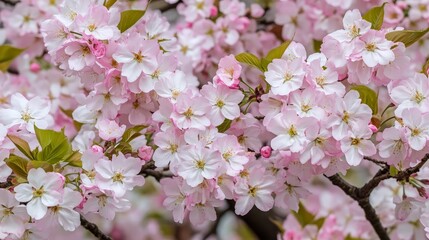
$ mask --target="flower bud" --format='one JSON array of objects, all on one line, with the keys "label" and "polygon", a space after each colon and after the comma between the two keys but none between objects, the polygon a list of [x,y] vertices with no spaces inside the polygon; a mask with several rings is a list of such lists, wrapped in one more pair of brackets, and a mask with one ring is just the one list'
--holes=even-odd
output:
[{"label": "flower bud", "polygon": [[37,63],[32,63],[30,66],[30,71],[34,73],[38,73],[41,69],[40,65]]},{"label": "flower bud", "polygon": [[95,153],[103,153],[104,151],[104,150],[101,146],[97,145],[93,145],[91,148],[91,150]]},{"label": "flower bud", "polygon": [[210,10],[210,16],[213,17],[217,16],[218,14],[218,9],[214,6],[212,6]]},{"label": "flower bud", "polygon": [[378,131],[378,128],[374,125],[370,123],[369,126],[370,130],[374,133]]},{"label": "flower bud", "polygon": [[272,150],[270,146],[265,146],[263,147],[262,147],[260,151],[262,156],[265,158],[269,158],[271,155]]},{"label": "flower bud", "polygon": [[141,159],[145,161],[149,161],[151,158],[153,153],[153,149],[151,147],[147,146],[144,146],[140,147],[138,151],[138,155]]},{"label": "flower bud", "polygon": [[251,4],[250,8],[251,16],[254,18],[259,18],[263,16],[264,14],[264,9],[258,4],[255,3]]}]

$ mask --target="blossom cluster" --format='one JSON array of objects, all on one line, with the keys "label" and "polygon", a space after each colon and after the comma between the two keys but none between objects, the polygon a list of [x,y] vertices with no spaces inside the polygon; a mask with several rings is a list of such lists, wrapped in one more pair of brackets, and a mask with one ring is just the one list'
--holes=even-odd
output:
[{"label": "blossom cluster", "polygon": [[[429,91],[428,64],[422,67],[428,56],[428,40],[423,37],[428,30],[429,9],[425,0],[396,1],[385,4],[374,1],[304,1],[278,0],[270,7],[233,0],[168,0],[168,4],[177,4],[178,19],[174,22],[146,1],[113,1],[89,0],[39,1],[26,0],[1,10],[0,43],[7,42],[4,49],[21,53],[14,61],[0,57],[0,70],[5,63],[6,73],[0,73],[0,179],[4,186],[0,191],[0,239],[45,238],[55,236],[82,237],[79,227],[84,218],[97,219],[97,215],[111,223],[127,214],[137,222],[150,210],[130,211],[136,202],[151,197],[135,193],[153,184],[160,194],[154,201],[178,223],[190,222],[196,229],[203,229],[218,218],[219,211],[231,208],[237,216],[247,215],[253,207],[265,212],[272,210],[289,213],[280,225],[283,239],[374,239],[376,235],[359,206],[337,189],[327,186],[326,177],[348,175],[359,167],[375,174],[378,165],[387,167],[391,178],[423,162],[429,149]],[[394,239],[415,239],[429,235],[428,169],[424,164],[418,173],[409,174],[403,181],[385,180],[372,193],[369,200]],[[141,233],[150,238],[161,237],[160,222],[151,227],[155,233]],[[119,221],[112,227],[106,227],[114,237]],[[305,221],[300,215],[312,216]]]}]

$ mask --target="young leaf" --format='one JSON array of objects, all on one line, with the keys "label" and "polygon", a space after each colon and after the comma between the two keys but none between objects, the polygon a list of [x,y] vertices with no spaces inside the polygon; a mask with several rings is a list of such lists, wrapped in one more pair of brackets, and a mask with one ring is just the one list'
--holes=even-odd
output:
[{"label": "young leaf", "polygon": [[415,31],[417,30],[409,30],[393,31],[386,34],[386,39],[387,39],[394,42],[403,42],[406,47],[410,46],[419,40],[428,32],[429,32],[429,28],[425,30]]},{"label": "young leaf", "polygon": [[60,161],[65,159],[71,152],[71,146],[68,139],[63,132],[57,132],[52,130],[48,130],[40,129],[35,126],[35,130],[36,136],[40,145],[41,145],[42,149],[37,155],[37,160],[41,161],[45,161],[52,164],[58,163]]},{"label": "young leaf", "polygon": [[71,155],[64,160],[64,162],[68,162],[70,166],[77,167],[81,168],[82,167],[82,163],[81,159],[82,155],[79,151],[74,151]]},{"label": "young leaf", "polygon": [[218,131],[219,133],[223,133],[229,129],[231,125],[232,121],[228,119],[225,119],[223,123],[218,126],[217,125]]},{"label": "young leaf", "polygon": [[8,137],[18,149],[23,154],[30,159],[34,159],[34,157],[31,151],[29,144],[24,140],[16,136],[11,135],[7,135]]},{"label": "young leaf", "polygon": [[351,90],[356,90],[359,94],[362,101],[362,103],[366,104],[367,105],[372,109],[373,115],[376,115],[378,111],[378,97],[376,92],[370,88],[363,85],[356,85],[351,87]]},{"label": "young leaf", "polygon": [[308,211],[302,203],[300,201],[299,205],[299,209],[298,212],[292,211],[291,212],[295,217],[302,227],[303,228],[307,225],[313,223],[313,222],[315,219],[315,215]]},{"label": "young leaf", "polygon": [[365,20],[371,23],[372,24],[371,28],[376,30],[380,30],[382,26],[384,18],[384,7],[386,3],[386,2],[381,5],[382,6],[375,7],[367,11],[362,17]]},{"label": "young leaf", "polygon": [[121,33],[125,31],[131,27],[142,17],[143,17],[146,11],[144,10],[128,10],[121,12],[120,21],[117,27],[121,32]]},{"label": "young leaf", "polygon": [[320,52],[321,46],[323,42],[319,40],[314,39],[313,42],[313,48],[315,52]]},{"label": "young leaf", "polygon": [[262,58],[261,63],[262,68],[266,71],[268,66],[272,61],[273,59],[277,59],[281,58],[284,53],[288,47],[290,45],[291,41],[286,41],[279,46],[275,48],[270,50],[266,56],[267,57]]},{"label": "young leaf", "polygon": [[428,59],[424,65],[423,65],[422,69],[422,73],[423,73],[427,76],[428,76],[429,68],[429,61]]},{"label": "young leaf", "polygon": [[104,6],[108,9],[114,4],[115,4],[117,0],[107,0],[104,2]]},{"label": "young leaf", "polygon": [[25,179],[27,178],[28,171],[27,170],[27,165],[29,161],[25,159],[15,155],[11,155],[8,159],[5,160],[6,163],[12,170],[16,175]]},{"label": "young leaf", "polygon": [[47,172],[52,172],[53,170],[53,166],[50,164],[44,161],[40,161],[32,160],[34,161],[29,161],[27,164],[27,172],[34,168],[42,168]]},{"label": "young leaf", "polygon": [[391,165],[389,169],[390,176],[396,176],[398,174],[398,170],[395,166]]},{"label": "young leaf", "polygon": [[4,71],[5,72],[14,59],[21,54],[24,50],[24,49],[15,48],[15,47],[8,45],[1,45],[0,48],[0,71]]},{"label": "young leaf", "polygon": [[141,131],[147,127],[148,126],[142,125],[136,125],[126,130],[123,135],[121,141],[124,142],[128,143],[134,139],[142,135],[140,132]]},{"label": "young leaf", "polygon": [[256,56],[251,53],[250,53],[245,52],[241,53],[236,56],[235,57],[238,62],[244,63],[257,68],[262,71],[263,71],[262,67],[261,66],[261,61]]}]

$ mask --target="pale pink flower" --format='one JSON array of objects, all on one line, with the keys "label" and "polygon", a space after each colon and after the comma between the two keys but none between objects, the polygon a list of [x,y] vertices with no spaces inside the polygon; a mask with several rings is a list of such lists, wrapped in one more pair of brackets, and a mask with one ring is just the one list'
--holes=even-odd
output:
[{"label": "pale pink flower", "polygon": [[79,15],[76,19],[76,25],[79,26],[79,30],[83,32],[87,35],[91,35],[100,40],[107,40],[112,38],[115,34],[119,34],[119,30],[113,25],[109,25],[109,18],[110,18],[108,10],[103,6],[92,6],[88,14],[84,16]]},{"label": "pale pink flower", "polygon": [[271,147],[275,150],[289,150],[293,152],[300,152],[306,145],[309,141],[305,134],[306,129],[310,126],[315,123],[315,118],[299,118],[294,110],[287,110],[277,115],[269,122],[267,126],[267,130],[277,135],[276,137],[271,140]]},{"label": "pale pink flower", "polygon": [[177,166],[178,166],[179,156],[179,152],[181,152],[181,148],[185,145],[184,136],[179,131],[175,129],[171,129],[170,131],[166,132],[160,132],[156,134],[154,138],[154,142],[157,147],[153,155],[153,158],[157,167],[167,167],[171,162],[170,168],[174,173]]},{"label": "pale pink flower", "polygon": [[288,175],[284,184],[280,189],[276,191],[275,205],[284,209],[289,209],[294,211],[298,211],[299,207],[299,200],[306,197],[310,195],[310,193],[307,189],[302,186],[302,183],[298,177],[292,175]]},{"label": "pale pink flower", "polygon": [[185,183],[182,178],[177,177],[173,178],[164,178],[160,180],[160,183],[164,192],[166,196],[165,201],[164,199],[163,205],[168,209],[166,210],[172,211],[173,217],[175,222],[182,223],[185,216],[185,212],[187,195],[192,192],[192,188]]},{"label": "pale pink flower", "polygon": [[34,124],[39,128],[45,129],[53,123],[53,118],[49,113],[51,108],[50,101],[37,97],[27,100],[23,95],[19,93],[15,93],[11,98],[11,108],[0,108],[0,122],[8,127],[12,127],[18,125],[23,126],[30,132],[34,132]]},{"label": "pale pink flower", "polygon": [[145,181],[144,176],[138,175],[142,167],[143,163],[140,159],[132,157],[125,157],[121,152],[117,155],[114,155],[111,161],[102,159],[95,163],[94,167],[97,173],[96,182],[100,188],[100,189],[113,191],[114,195],[117,197],[123,197],[127,190],[132,190],[136,186],[142,186]]},{"label": "pale pink flower", "polygon": [[345,137],[341,142],[341,150],[345,155],[347,163],[351,165],[351,166],[355,166],[359,165],[362,160],[364,156],[371,156],[376,153],[376,149],[373,143],[369,139],[372,135],[372,131],[368,128],[362,127],[357,127],[350,132],[349,133],[349,137]]},{"label": "pale pink flower", "polygon": [[100,119],[97,123],[96,126],[99,131],[99,136],[104,140],[108,141],[116,139],[122,136],[126,129],[126,126],[124,125],[119,126],[117,122],[113,120],[104,119]]},{"label": "pale pink flower", "polygon": [[419,110],[415,108],[405,109],[402,113],[403,122],[406,128],[406,137],[410,146],[414,150],[419,151],[423,149],[426,145],[427,141],[429,138],[429,113],[422,114]]},{"label": "pale pink flower", "polygon": [[378,147],[380,157],[384,158],[391,164],[397,164],[401,161],[405,159],[410,155],[411,151],[410,147],[407,140],[405,133],[406,132],[404,128],[399,129],[392,127],[384,130],[382,134],[383,140],[378,144],[377,149]]},{"label": "pale pink flower", "polygon": [[355,45],[355,50],[357,50],[356,57],[361,57],[365,64],[369,67],[374,67],[378,65],[386,65],[395,60],[395,55],[391,49],[394,43],[386,39],[383,32],[372,30],[369,31],[359,39],[362,41],[357,41]]},{"label": "pale pink flower", "polygon": [[83,200],[81,193],[72,190],[66,187],[64,191],[62,199],[58,205],[50,207],[47,217],[58,222],[66,231],[74,231],[80,224],[80,214],[73,209],[78,206]]},{"label": "pale pink flower", "polygon": [[242,180],[237,183],[235,187],[235,192],[237,196],[235,207],[235,213],[239,215],[246,215],[254,205],[262,211],[267,211],[272,208],[274,204],[274,200],[272,194],[275,187],[275,178],[267,175],[263,177],[263,171],[258,172],[250,175],[248,180]]},{"label": "pale pink flower", "polygon": [[220,59],[217,72],[215,78],[213,79],[216,84],[220,85],[224,85],[230,88],[238,88],[240,75],[241,75],[241,70],[242,68],[238,61],[235,59],[234,55],[229,55]]},{"label": "pale pink flower", "polygon": [[246,157],[244,149],[239,143],[235,136],[226,135],[228,136],[223,136],[216,139],[213,143],[213,149],[218,150],[221,154],[223,159],[227,164],[227,174],[231,176],[236,176],[244,168],[243,166],[250,160]]},{"label": "pale pink flower", "polygon": [[34,219],[38,220],[44,217],[47,213],[48,207],[52,207],[57,205],[60,201],[62,194],[63,189],[64,181],[63,177],[59,174],[50,172],[46,173],[41,167],[37,169],[32,169],[29,171],[27,179],[29,183],[24,183],[20,184],[14,189],[15,193],[15,198],[20,202],[25,202],[28,204],[26,206],[28,214]]},{"label": "pale pink flower", "polygon": [[194,128],[198,129],[203,130],[211,124],[210,119],[205,115],[210,111],[210,106],[208,102],[205,98],[197,96],[195,97],[190,96],[190,94],[183,94],[178,97],[174,112],[170,115],[175,125],[180,129],[185,129]]},{"label": "pale pink flower", "polygon": [[221,157],[220,153],[200,146],[188,146],[184,147],[180,154],[180,164],[178,167],[178,175],[184,178],[187,184],[191,186],[191,187],[195,187],[202,183],[204,179],[214,179],[220,175],[224,167]]},{"label": "pale pink flower", "polygon": [[208,100],[211,106],[210,117],[211,121],[214,126],[220,125],[225,119],[233,120],[240,116],[240,109],[239,104],[244,96],[241,91],[233,89],[220,85],[216,87],[212,85],[204,85],[201,90],[201,94]]},{"label": "pale pink flower", "polygon": [[81,40],[74,40],[69,42],[68,41],[65,45],[64,51],[69,57],[67,62],[68,66],[71,70],[80,71],[86,67],[90,67],[94,65],[95,63],[95,56],[91,53],[91,49],[87,41]]},{"label": "pale pink flower", "polygon": [[134,35],[128,39],[125,44],[120,46],[117,52],[113,54],[113,58],[119,63],[123,63],[122,70],[121,74],[127,78],[128,82],[134,82],[140,77],[142,73],[149,74],[153,73],[157,66],[157,56],[160,51],[159,46],[156,40],[141,40],[138,35]]},{"label": "pale pink flower", "polygon": [[268,71],[264,73],[266,80],[272,87],[271,91],[275,94],[280,95],[288,95],[289,93],[298,89],[302,86],[305,73],[301,59],[296,59],[292,61],[287,61],[283,59],[274,59],[273,62],[268,65]]},{"label": "pale pink flower", "polygon": [[402,81],[395,87],[391,91],[390,96],[394,102],[399,105],[395,113],[400,115],[403,110],[407,108],[417,108],[424,112],[429,112],[429,81],[427,77],[423,74],[416,74],[413,78]]},{"label": "pale pink flower", "polygon": [[344,30],[338,30],[330,34],[330,36],[340,42],[349,42],[358,37],[362,35],[367,33],[370,29],[372,24],[362,19],[361,15],[359,11],[360,10],[354,9],[356,10],[350,10],[346,12],[344,16],[343,21]]},{"label": "pale pink flower", "polygon": [[6,189],[0,189],[0,233],[11,234],[19,238],[21,238],[24,233],[25,229],[25,223],[28,222],[29,218],[25,209],[25,205],[20,205],[19,201],[15,200],[14,195]]},{"label": "pale pink flower", "polygon": [[138,149],[138,156],[143,160],[147,162],[147,161],[151,160],[152,156],[154,151],[153,151],[152,147],[147,146],[143,146]]}]

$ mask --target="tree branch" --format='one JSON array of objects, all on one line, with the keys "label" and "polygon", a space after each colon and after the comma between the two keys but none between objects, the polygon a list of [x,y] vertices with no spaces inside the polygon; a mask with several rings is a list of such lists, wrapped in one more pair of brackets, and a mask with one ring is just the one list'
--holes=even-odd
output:
[{"label": "tree branch", "polygon": [[0,0],[0,2],[1,2],[7,5],[14,6],[20,2],[19,0],[15,1],[11,0]]},{"label": "tree branch", "polygon": [[112,240],[112,238],[105,234],[100,230],[96,224],[90,222],[85,218],[81,215],[80,214],[81,225],[90,232],[97,238],[101,240]]},{"label": "tree branch", "polygon": [[6,182],[1,182],[0,184],[0,188],[8,188],[12,186],[13,185],[12,182],[12,177],[10,176],[8,177]]},{"label": "tree branch", "polygon": [[[353,199],[358,202],[359,206],[364,210],[366,218],[371,224],[377,234],[381,240],[391,240],[387,233],[386,229],[382,226],[381,222],[374,209],[371,205],[369,201],[369,197],[372,191],[379,185],[381,181],[391,178],[394,178],[398,181],[408,181],[411,175],[418,172],[429,159],[429,154],[426,154],[417,165],[398,172],[395,176],[390,175],[389,168],[390,166],[386,164],[386,166],[379,170],[370,181],[366,183],[363,187],[359,188],[351,185],[344,180],[340,175],[336,174],[332,176],[328,177],[326,176],[332,183],[340,188],[348,195]],[[368,160],[376,163],[380,161],[373,159],[366,157],[367,161]]]}]

